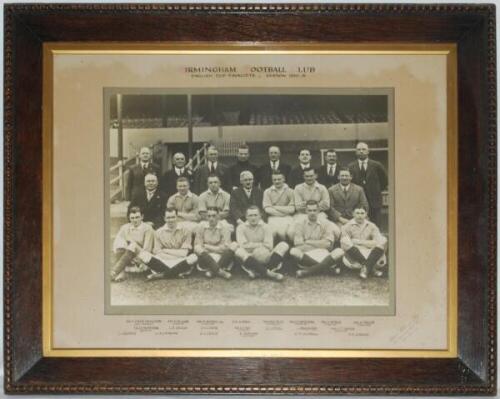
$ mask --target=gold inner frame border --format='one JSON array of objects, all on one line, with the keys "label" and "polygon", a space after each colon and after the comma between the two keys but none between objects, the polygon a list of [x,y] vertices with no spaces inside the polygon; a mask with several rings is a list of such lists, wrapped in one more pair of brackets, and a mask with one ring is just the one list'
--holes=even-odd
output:
[{"label": "gold inner frame border", "polygon": [[[366,43],[302,43],[290,42],[266,43],[226,42],[222,43],[172,42],[167,44],[155,43],[134,43],[76,42],[54,43],[47,42],[43,48],[43,77],[42,154],[43,162],[42,275],[42,337],[44,357],[268,357],[331,358],[456,358],[458,351],[458,264],[458,213],[458,132],[457,87],[457,46],[451,43],[431,44],[384,43],[380,44]],[[53,272],[52,268],[53,256],[52,240],[53,234],[53,212],[52,199],[53,177],[52,173],[53,135],[53,57],[57,54],[173,54],[300,54],[307,55],[318,54],[395,55],[445,55],[447,62],[447,238],[447,315],[447,350],[380,349],[354,350],[332,349],[151,349],[129,348],[54,348],[52,339],[53,329],[52,305],[54,300],[52,286]]]}]

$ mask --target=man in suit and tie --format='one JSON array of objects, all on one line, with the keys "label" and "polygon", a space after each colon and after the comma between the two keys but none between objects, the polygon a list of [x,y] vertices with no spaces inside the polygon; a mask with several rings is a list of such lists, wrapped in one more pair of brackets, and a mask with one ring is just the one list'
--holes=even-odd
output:
[{"label": "man in suit and tie", "polygon": [[147,173],[144,179],[144,185],[141,192],[136,193],[129,205],[129,212],[132,207],[138,206],[143,211],[144,217],[144,222],[150,224],[155,230],[164,224],[164,216],[167,199],[165,194],[158,189],[158,179],[156,175],[152,173]]},{"label": "man in suit and tie", "polygon": [[240,180],[241,186],[231,192],[229,213],[231,222],[237,227],[238,226],[246,221],[246,211],[251,206],[257,206],[260,210],[262,215],[264,215],[262,207],[263,197],[262,189],[253,186],[254,179],[253,174],[247,170],[241,173]]},{"label": "man in suit and tie", "polygon": [[337,155],[335,149],[328,149],[325,155],[325,165],[321,166],[318,170],[318,182],[328,188],[338,183],[339,181],[338,176],[341,168],[337,161]]},{"label": "man in suit and tie", "polygon": [[168,199],[171,196],[176,193],[176,189],[177,179],[181,177],[186,177],[191,185],[193,184],[193,179],[192,172],[186,166],[186,158],[184,154],[179,152],[173,155],[173,168],[169,170],[161,177],[160,184],[160,188],[166,195]]},{"label": "man in suit and tie", "polygon": [[230,193],[232,190],[229,171],[228,167],[218,161],[218,149],[212,145],[207,148],[206,157],[206,164],[200,167],[195,174],[193,192],[199,195],[208,190],[208,176],[214,174],[220,177],[222,189]]},{"label": "man in suit and tie", "polygon": [[357,160],[348,165],[352,175],[352,181],[363,188],[369,204],[369,214],[370,220],[378,226],[380,223],[380,216],[382,205],[382,191],[387,189],[388,183],[387,173],[381,163],[373,160],[369,159],[369,147],[365,142],[359,142],[356,147],[356,152]]},{"label": "man in suit and tie", "polygon": [[144,179],[146,174],[152,173],[159,177],[160,167],[152,162],[152,150],[148,147],[141,147],[139,154],[139,164],[134,165],[129,168],[129,171],[126,184],[126,198],[131,201],[136,196],[142,193],[144,189]]},{"label": "man in suit and tie", "polygon": [[330,197],[330,216],[331,220],[339,225],[343,225],[353,218],[354,209],[361,207],[368,211],[368,202],[362,187],[351,182],[352,178],[351,173],[348,168],[342,168],[339,173],[339,180],[341,181],[328,189]]},{"label": "man in suit and tie", "polygon": [[311,161],[312,157],[309,149],[300,149],[298,158],[299,160],[299,165],[292,169],[287,179],[289,187],[293,189],[299,184],[304,183],[304,170],[311,168]]},{"label": "man in suit and tie", "polygon": [[[280,156],[281,154],[279,146],[270,146],[268,150],[269,162],[261,166],[260,167],[257,172],[257,179],[261,189],[263,191],[272,186],[273,184],[272,179],[273,172],[280,171],[285,177],[286,180],[291,172],[291,167],[280,160]],[[292,190],[294,188],[289,185]]]},{"label": "man in suit and tie", "polygon": [[[250,154],[250,150],[248,144],[242,144],[238,147],[237,158],[237,162],[231,166],[229,171],[230,175],[231,185],[232,190],[238,188],[240,184],[240,176],[241,172],[246,171],[250,171],[255,175],[257,167],[249,162]],[[257,180],[254,180],[254,185],[257,185]]]}]

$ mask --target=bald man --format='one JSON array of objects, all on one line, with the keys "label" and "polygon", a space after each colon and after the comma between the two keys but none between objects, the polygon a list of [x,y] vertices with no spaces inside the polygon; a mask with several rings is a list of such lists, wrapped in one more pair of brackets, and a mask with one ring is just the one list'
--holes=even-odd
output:
[{"label": "bald man", "polygon": [[[281,171],[285,177],[285,182],[291,170],[291,167],[285,163],[280,160],[281,152],[279,146],[269,146],[268,153],[269,161],[260,167],[257,171],[257,179],[261,189],[263,191],[272,186],[272,176],[273,172],[277,171]],[[291,187],[292,189],[295,187]]]},{"label": "bald man", "polygon": [[363,142],[359,142],[356,147],[356,154],[357,160],[349,164],[349,168],[352,176],[352,182],[362,187],[368,200],[369,210],[369,219],[379,227],[381,221],[382,195],[382,191],[386,190],[388,185],[388,179],[386,170],[380,162],[369,159],[369,146]]},{"label": "bald man", "polygon": [[193,175],[190,169],[186,168],[186,156],[182,153],[178,152],[173,155],[173,167],[165,173],[162,176],[160,180],[160,188],[166,195],[168,199],[171,196],[176,193],[176,189],[177,179],[181,177],[187,178],[192,187],[193,181]]},{"label": "bald man", "polygon": [[149,173],[159,176],[160,170],[159,166],[153,163],[152,158],[152,150],[148,147],[142,147],[139,152],[139,163],[132,166],[128,169],[128,173],[126,181],[126,198],[130,200],[141,194],[144,188],[144,177]]}]

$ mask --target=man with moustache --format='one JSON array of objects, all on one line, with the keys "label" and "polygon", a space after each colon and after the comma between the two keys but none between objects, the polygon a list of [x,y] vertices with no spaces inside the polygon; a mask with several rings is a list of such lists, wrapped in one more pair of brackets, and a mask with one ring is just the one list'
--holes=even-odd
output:
[{"label": "man with moustache", "polygon": [[363,187],[369,206],[369,219],[378,226],[381,222],[380,218],[382,205],[382,191],[387,189],[388,183],[387,173],[381,163],[373,160],[369,159],[369,147],[365,142],[359,142],[356,147],[356,154],[357,160],[349,164],[349,168],[351,172],[353,183]]},{"label": "man with moustache", "polygon": [[289,175],[287,180],[289,187],[293,189],[299,184],[304,183],[304,170],[311,168],[311,153],[309,149],[300,149],[298,157],[299,161],[299,165],[292,169]]},{"label": "man with moustache", "polygon": [[363,188],[351,182],[352,178],[350,170],[347,168],[342,168],[339,173],[339,183],[329,188],[328,190],[330,197],[330,207],[329,214],[332,221],[339,225],[344,225],[352,219],[354,209],[360,207],[368,210],[368,203]]},{"label": "man with moustache", "polygon": [[[238,146],[237,155],[237,162],[230,167],[229,174],[230,172],[231,185],[233,190],[239,187],[240,183],[240,176],[241,172],[246,171],[250,171],[255,176],[256,171],[257,167],[249,162],[250,154],[250,150],[248,144],[242,144]],[[257,185],[257,181],[254,179],[254,185]]]},{"label": "man with moustache", "polygon": [[156,175],[151,173],[145,174],[143,188],[141,192],[136,193],[129,205],[128,213],[132,207],[139,207],[143,212],[144,218],[144,222],[150,224],[155,229],[156,229],[163,225],[164,221],[163,217],[167,199],[165,194],[158,189],[158,179]]},{"label": "man with moustache", "polygon": [[173,155],[173,168],[164,173],[160,180],[160,189],[166,194],[168,198],[174,194],[175,194],[176,190],[177,179],[181,177],[187,178],[191,185],[193,182],[193,176],[191,171],[186,166],[186,156],[182,153],[178,152]]},{"label": "man with moustache", "polygon": [[318,169],[318,182],[328,188],[327,189],[339,182],[338,178],[341,167],[337,162],[337,152],[333,149],[328,149],[325,155],[325,164]]},{"label": "man with moustache", "polygon": [[[272,176],[273,172],[278,171],[282,172],[286,180],[291,172],[291,167],[285,163],[280,160],[281,153],[279,146],[270,146],[268,150],[269,162],[263,165],[258,169],[256,177],[261,189],[265,190],[273,185]],[[293,190],[294,187],[289,187]]]},{"label": "man with moustache", "polygon": [[130,200],[142,193],[144,186],[144,177],[149,173],[159,176],[160,170],[159,166],[152,162],[152,150],[148,147],[141,147],[139,153],[139,163],[130,167],[126,182],[126,198]]}]

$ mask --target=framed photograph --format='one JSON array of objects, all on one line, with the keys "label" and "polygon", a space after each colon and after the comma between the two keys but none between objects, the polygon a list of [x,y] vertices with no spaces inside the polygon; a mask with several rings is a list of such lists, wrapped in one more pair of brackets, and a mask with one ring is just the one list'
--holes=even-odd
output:
[{"label": "framed photograph", "polygon": [[496,390],[496,118],[495,9],[488,5],[310,5],[14,4],[5,6],[5,388],[8,393],[164,393],[341,394],[494,394]]}]

